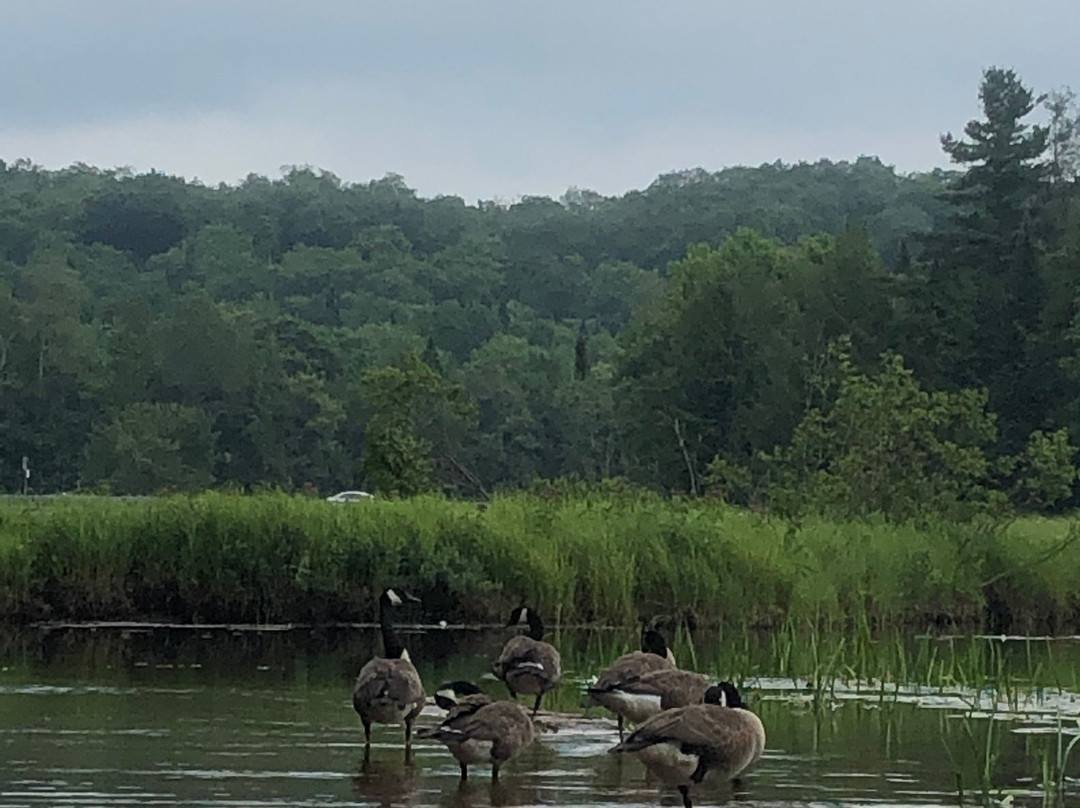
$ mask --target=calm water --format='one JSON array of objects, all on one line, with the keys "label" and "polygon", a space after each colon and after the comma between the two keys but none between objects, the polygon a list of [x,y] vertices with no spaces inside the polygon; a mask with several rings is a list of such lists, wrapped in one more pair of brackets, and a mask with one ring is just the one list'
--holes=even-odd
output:
[{"label": "calm water", "polygon": [[[616,739],[614,722],[596,710],[580,716],[580,684],[633,638],[613,633],[565,632],[559,636],[568,676],[553,702],[555,727],[507,767],[497,788],[481,766],[464,788],[458,788],[458,766],[442,746],[416,741],[414,766],[403,765],[401,728],[377,727],[370,766],[362,767],[362,731],[350,703],[352,678],[378,646],[372,629],[309,631],[149,630],[111,629],[0,632],[0,806],[297,806],[681,805],[676,794],[659,790],[636,762],[605,754]],[[996,797],[1020,806],[1046,805],[1042,784],[1043,758],[1056,753],[1058,720],[1075,731],[1080,704],[1070,689],[1013,687],[1002,701],[974,690],[903,687],[881,700],[879,689],[851,682],[837,686],[818,710],[804,691],[805,682],[779,677],[767,668],[775,649],[766,637],[735,652],[703,636],[692,653],[705,671],[747,676],[753,705],[769,734],[766,757],[735,794],[726,784],[707,783],[695,792],[695,805],[736,801],[746,806],[958,805],[958,769],[970,804],[978,804],[979,775],[989,749]],[[507,636],[503,631],[434,630],[406,636],[429,691],[448,678],[479,678]],[[1017,670],[1054,679],[1080,668],[1080,642],[1025,643],[1014,655]],[[1080,752],[1069,765],[1065,805],[1080,805]],[[431,706],[420,721],[436,722],[441,712]],[[489,692],[504,695],[497,682],[486,682]],[[689,649],[676,647],[689,668]]]}]

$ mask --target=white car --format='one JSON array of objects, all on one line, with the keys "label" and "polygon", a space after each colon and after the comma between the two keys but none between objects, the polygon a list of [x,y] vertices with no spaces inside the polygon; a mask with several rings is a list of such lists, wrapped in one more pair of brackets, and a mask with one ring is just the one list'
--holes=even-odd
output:
[{"label": "white car", "polygon": [[327,497],[328,502],[342,503],[359,502],[374,499],[374,495],[365,491],[343,491],[331,496]]}]

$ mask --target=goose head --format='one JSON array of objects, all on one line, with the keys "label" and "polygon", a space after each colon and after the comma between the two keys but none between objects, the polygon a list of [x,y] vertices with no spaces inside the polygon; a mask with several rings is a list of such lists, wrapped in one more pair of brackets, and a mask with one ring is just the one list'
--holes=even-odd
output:
[{"label": "goose head", "polygon": [[657,631],[653,629],[648,629],[643,633],[641,647],[642,651],[673,660],[673,656],[662,635]]},{"label": "goose head", "polygon": [[735,685],[727,681],[721,681],[707,690],[704,696],[705,703],[718,705],[730,708],[741,708],[745,706],[742,700],[739,692]]},{"label": "goose head", "polygon": [[481,689],[471,682],[461,680],[457,680],[440,685],[434,696],[437,706],[444,710],[449,710],[456,705],[462,697],[481,693]]},{"label": "goose head", "polygon": [[393,587],[383,590],[379,598],[379,603],[380,609],[388,607],[397,607],[401,606],[407,602],[416,603],[421,603],[420,599],[401,587]]}]

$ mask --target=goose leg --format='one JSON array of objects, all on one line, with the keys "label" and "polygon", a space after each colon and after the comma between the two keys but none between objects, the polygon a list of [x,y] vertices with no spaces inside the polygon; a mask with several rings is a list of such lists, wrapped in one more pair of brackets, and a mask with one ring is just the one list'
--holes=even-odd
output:
[{"label": "goose leg", "polygon": [[617,719],[617,723],[620,741],[621,743],[624,739],[624,718],[622,714],[618,714]]},{"label": "goose leg", "polygon": [[493,762],[492,771],[492,782],[497,784],[498,780],[500,764],[497,762]]},{"label": "goose leg", "polygon": [[468,769],[466,763],[461,762],[459,763],[460,771],[460,782],[465,783],[468,778]]},{"label": "goose leg", "polygon": [[693,808],[691,799],[689,793],[689,787],[685,785],[681,785],[677,787],[682,796],[684,808]]},{"label": "goose leg", "polygon": [[370,749],[370,740],[371,724],[370,720],[362,719],[363,726],[365,738],[365,749]]},{"label": "goose leg", "polygon": [[532,712],[532,717],[536,716],[541,704],[543,693],[539,693],[536,697],[534,705]]},{"label": "goose leg", "polygon": [[406,718],[404,723],[405,727],[405,763],[411,763],[412,757],[411,751],[412,718]]}]

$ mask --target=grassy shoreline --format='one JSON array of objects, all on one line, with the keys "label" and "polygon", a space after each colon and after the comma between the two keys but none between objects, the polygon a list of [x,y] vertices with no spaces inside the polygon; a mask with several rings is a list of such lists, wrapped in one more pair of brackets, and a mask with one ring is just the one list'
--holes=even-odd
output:
[{"label": "grassy shoreline", "polygon": [[1080,548],[1072,520],[1031,517],[1009,523],[897,525],[880,520],[837,522],[814,516],[793,523],[706,501],[665,500],[657,497],[593,495],[551,498],[518,493],[497,498],[485,509],[436,497],[342,505],[280,494],[210,494],[132,501],[79,498],[0,501],[0,616],[11,621],[48,620],[166,619],[177,622],[314,623],[371,620],[375,595],[385,583],[411,586],[424,600],[425,615],[435,620],[494,621],[524,597],[552,623],[631,625],[655,614],[707,624],[777,625],[791,620],[840,625],[982,625],[989,613],[989,629],[1076,628],[1080,623]]}]

